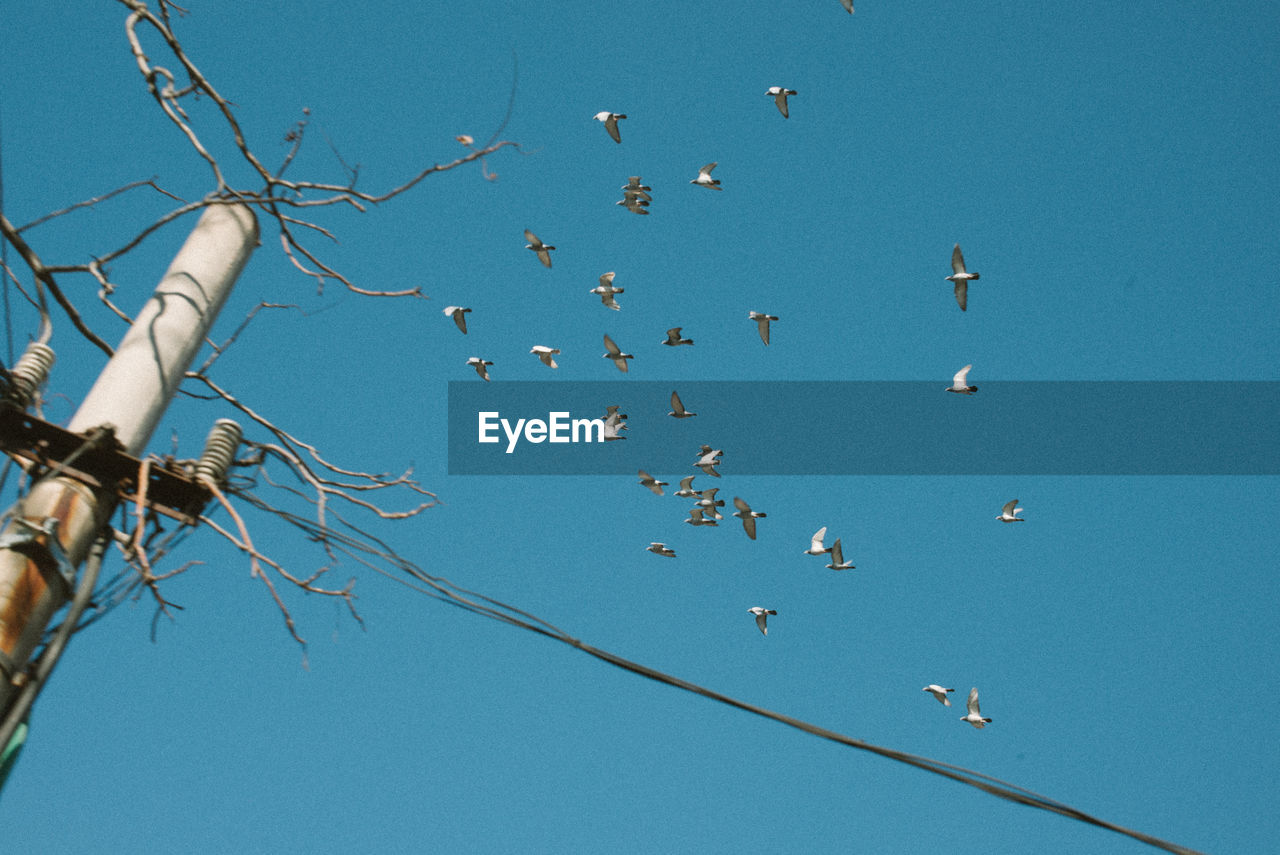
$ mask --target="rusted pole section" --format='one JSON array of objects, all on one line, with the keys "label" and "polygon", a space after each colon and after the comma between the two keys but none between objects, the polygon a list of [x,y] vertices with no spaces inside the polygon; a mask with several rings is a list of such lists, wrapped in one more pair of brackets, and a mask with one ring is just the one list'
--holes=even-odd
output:
[{"label": "rusted pole section", "polygon": [[[127,453],[140,455],[237,279],[258,241],[257,219],[247,206],[218,204],[207,208],[67,427],[88,437],[101,435],[100,427],[110,426]],[[112,490],[95,490],[70,477],[51,473],[35,484],[0,532],[0,711],[6,709],[25,668],[53,615],[70,598],[75,573],[114,507],[116,499]]]}]

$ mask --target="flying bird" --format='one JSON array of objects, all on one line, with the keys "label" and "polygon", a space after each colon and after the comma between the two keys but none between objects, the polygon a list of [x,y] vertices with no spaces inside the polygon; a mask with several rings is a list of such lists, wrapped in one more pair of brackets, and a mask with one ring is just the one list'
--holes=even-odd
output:
[{"label": "flying bird", "polygon": [[530,352],[536,355],[544,364],[553,369],[558,368],[558,365],[554,359],[554,355],[562,353],[559,349],[538,345],[532,347]]},{"label": "flying bird", "polygon": [[956,300],[962,311],[966,311],[967,301],[967,287],[969,280],[980,280],[980,274],[976,272],[972,273],[967,272],[960,246],[957,242],[954,247],[952,255],[951,264],[953,271],[953,275],[944,278],[949,281],[953,281],[955,286],[954,291]]},{"label": "flying bird", "polygon": [[672,411],[667,414],[678,419],[682,419],[696,416],[697,414],[686,410],[676,391],[672,391],[671,400]]},{"label": "flying bird", "polygon": [[842,551],[841,539],[837,538],[831,550],[832,562],[826,565],[826,568],[836,571],[856,568],[851,562],[844,562]]},{"label": "flying bird", "polygon": [[695,462],[694,466],[701,469],[704,473],[716,477],[721,477],[719,472],[714,468],[722,462],[717,458],[722,454],[722,450],[712,450],[710,446],[702,445],[699,459]]},{"label": "flying bird", "polygon": [[1018,500],[1014,499],[1003,506],[1001,514],[996,519],[1006,523],[1026,521],[1024,520],[1016,515],[1024,509],[1016,507]]},{"label": "flying bird", "polygon": [[784,118],[789,118],[788,100],[788,96],[797,95],[797,91],[778,86],[772,86],[767,90],[766,94],[774,97],[777,108]]},{"label": "flying bird", "polygon": [[614,294],[624,293],[625,289],[612,287],[615,273],[611,271],[601,275],[599,279],[599,285],[595,288],[591,289],[590,293],[599,295],[603,304],[607,307],[614,310],[620,310],[620,306],[614,298]]},{"label": "flying bird", "polygon": [[691,475],[680,480],[680,489],[673,494],[676,496],[690,498],[700,496],[699,492],[692,489],[692,482],[696,476]]},{"label": "flying bird", "polygon": [[447,316],[451,316],[457,326],[463,334],[467,334],[467,330],[465,314],[473,311],[469,308],[456,306],[448,306],[442,312]]},{"label": "flying bird", "polygon": [[662,496],[664,494],[662,487],[668,485],[668,482],[663,482],[648,474],[645,470],[641,469],[638,473],[640,477],[639,483],[647,488],[656,495]]},{"label": "flying bird", "polygon": [[809,549],[805,550],[804,554],[813,555],[820,555],[832,552],[833,547],[824,547],[823,542],[827,532],[827,527],[824,526],[814,533],[811,539],[811,543]]},{"label": "flying bird", "polygon": [[718,521],[724,519],[717,509],[725,506],[724,500],[719,500],[715,498],[719,488],[712,488],[698,492],[699,500],[694,504],[705,513]]},{"label": "flying bird", "polygon": [[982,717],[979,706],[979,697],[977,688],[973,687],[968,695],[967,704],[968,714],[960,719],[966,721],[976,728],[980,729],[984,727],[986,723],[990,723],[993,719]]},{"label": "flying bird", "polygon": [[601,357],[611,359],[619,370],[624,373],[628,373],[628,365],[626,361],[634,358],[632,354],[623,353],[608,335],[604,333],[603,340],[607,352]]},{"label": "flying bird", "polygon": [[753,511],[747,503],[739,497],[735,497],[733,501],[736,508],[739,509],[732,515],[741,519],[746,533],[750,539],[756,540],[756,518],[765,518],[768,514]]},{"label": "flying bird", "polygon": [[607,131],[616,143],[621,143],[620,133],[617,124],[618,120],[627,118],[626,114],[618,114],[607,111],[602,111],[593,116],[594,119],[603,123]]},{"label": "flying bird", "polygon": [[640,176],[630,176],[628,183],[621,188],[626,196],[647,200],[651,200],[650,192],[652,188],[642,184]]},{"label": "flying bird", "polygon": [[693,345],[694,341],[690,339],[681,338],[681,333],[682,327],[675,327],[667,330],[667,338],[661,344],[669,346]]},{"label": "flying bird", "polygon": [[951,688],[945,688],[936,684],[930,684],[921,690],[931,693],[937,700],[945,706],[951,707],[951,703],[946,694],[955,691]]},{"label": "flying bird", "polygon": [[766,346],[769,345],[770,337],[770,322],[779,320],[778,317],[754,311],[749,311],[749,318],[757,323],[758,331],[761,339]]},{"label": "flying bird", "polygon": [[529,230],[525,229],[523,234],[528,242],[525,247],[534,252],[545,267],[551,268],[552,264],[549,252],[557,248],[554,246],[544,244],[540,239]]},{"label": "flying bird", "polygon": [[853,0],[841,0],[841,2],[844,7],[850,14],[854,14],[854,7]]},{"label": "flying bird", "polygon": [[970,364],[965,366],[953,376],[953,385],[946,389],[947,391],[961,394],[970,395],[977,391],[979,387],[967,385],[967,376],[973,365]]},{"label": "flying bird", "polygon": [[748,609],[749,613],[754,614],[756,623],[759,629],[763,635],[767,636],[768,632],[767,627],[767,615],[777,615],[777,611],[773,609],[767,609],[759,606]]},{"label": "flying bird", "polygon": [[721,182],[717,179],[712,179],[710,173],[718,166],[716,161],[706,165],[700,169],[697,177],[689,182],[689,183],[717,190],[722,190],[720,186]]},{"label": "flying bird", "polygon": [[604,441],[608,442],[611,441],[624,440],[628,437],[621,436],[620,431],[629,429],[627,425],[620,420],[616,414],[606,417],[604,424]]},{"label": "flying bird", "polygon": [[662,542],[653,542],[645,549],[660,556],[673,558],[677,557],[675,551]]},{"label": "flying bird", "polygon": [[467,360],[467,364],[473,367],[481,378],[486,381],[491,381],[487,370],[487,366],[493,365],[493,362],[484,360],[478,357],[472,357]]},{"label": "flying bird", "polygon": [[704,518],[704,509],[695,507],[689,510],[690,517],[684,522],[696,526],[715,526],[719,524],[713,519],[708,519]]}]

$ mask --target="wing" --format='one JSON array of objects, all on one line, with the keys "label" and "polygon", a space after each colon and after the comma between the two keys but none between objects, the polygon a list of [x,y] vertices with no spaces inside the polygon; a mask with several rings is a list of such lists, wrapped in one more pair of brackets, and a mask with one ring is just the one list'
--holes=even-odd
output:
[{"label": "wing", "polygon": [[957,387],[962,387],[967,386],[967,376],[973,366],[970,364],[964,367],[954,375],[953,384]]},{"label": "wing", "polygon": [[841,2],[844,7],[850,14],[854,14],[854,7],[853,0],[841,0]]},{"label": "wing", "polygon": [[954,245],[951,261],[951,265],[953,270],[953,274],[962,274],[966,272],[965,262],[959,244]]},{"label": "wing", "polygon": [[719,162],[711,162],[703,167],[699,170],[699,174],[705,175],[709,176],[711,172],[715,169]]},{"label": "wing", "polygon": [[759,334],[764,344],[768,345],[769,341],[770,327],[769,328],[770,321],[768,316],[763,316],[756,319]]},{"label": "wing", "polygon": [[616,274],[612,271],[601,275],[599,278],[599,284],[603,287],[607,287],[611,286]]},{"label": "wing", "polygon": [[972,687],[967,699],[967,708],[969,713],[976,716],[980,716],[979,699],[978,690],[974,687]]},{"label": "wing", "polygon": [[762,633],[767,636],[767,619],[766,612],[763,611],[756,613],[755,620],[758,627]]},{"label": "wing", "polygon": [[824,541],[828,529],[824,526],[814,533],[811,539],[811,549],[816,550],[823,549],[823,539]]},{"label": "wing", "polygon": [[603,342],[610,357],[616,357],[620,355],[621,351],[610,337],[605,333],[603,337]]},{"label": "wing", "polygon": [[1007,516],[1013,515],[1014,510],[1016,507],[1018,500],[1014,499],[1003,506],[1002,511],[1002,515]]},{"label": "wing", "polygon": [[831,553],[832,559],[832,564],[837,566],[843,563],[843,557],[842,552],[841,539],[837,538],[833,545]]},{"label": "wing", "polygon": [[551,268],[552,264],[549,253],[545,247],[536,249],[536,254],[543,265],[548,268]]},{"label": "wing", "polygon": [[529,230],[524,230],[524,235],[527,241],[536,248],[541,245],[541,242],[537,236]]},{"label": "wing", "polygon": [[755,540],[756,538],[756,519],[747,513],[742,519],[744,530],[750,539]]},{"label": "wing", "polygon": [[681,327],[675,327],[677,328],[672,328],[667,331],[667,340],[672,343],[679,342]]},{"label": "wing", "polygon": [[735,496],[733,501],[736,508],[745,514],[750,515],[751,513],[751,508],[746,502],[739,497]]},{"label": "wing", "polygon": [[671,405],[674,412],[678,414],[686,412],[681,400],[678,395],[674,390],[671,396]]},{"label": "wing", "polygon": [[626,373],[628,372],[628,364],[626,359],[620,355],[612,359],[615,365],[621,372]]},{"label": "wing", "polygon": [[955,298],[962,311],[967,311],[967,280],[959,280],[954,282],[954,290]]},{"label": "wing", "polygon": [[785,119],[789,117],[787,97],[785,90],[775,95],[775,102],[778,109]]},{"label": "wing", "polygon": [[696,476],[688,476],[680,480],[680,487],[681,491],[687,491],[691,490],[692,482]]},{"label": "wing", "polygon": [[620,143],[621,141],[616,117],[611,115],[604,122],[606,129],[616,143]]}]

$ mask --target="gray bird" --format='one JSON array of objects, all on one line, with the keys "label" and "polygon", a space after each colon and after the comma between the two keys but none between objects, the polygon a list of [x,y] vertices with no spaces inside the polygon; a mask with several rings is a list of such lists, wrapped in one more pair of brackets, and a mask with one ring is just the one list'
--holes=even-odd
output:
[{"label": "gray bird", "polygon": [[694,505],[699,508],[706,514],[718,521],[724,519],[717,508],[725,506],[725,501],[716,499],[716,494],[719,488],[710,488],[697,494],[699,499]]},{"label": "gray bird", "polygon": [[721,477],[715,467],[721,464],[719,458],[722,454],[721,450],[714,450],[706,445],[702,445],[700,452],[700,457],[693,465],[701,470],[706,474],[716,477]]},{"label": "gray bird", "polygon": [[778,316],[772,316],[767,314],[754,311],[749,311],[749,318],[757,323],[758,331],[761,339],[766,346],[770,344],[770,322],[779,320]]},{"label": "gray bird", "polygon": [[944,278],[954,282],[955,299],[963,312],[967,307],[967,287],[969,280],[980,280],[980,274],[976,272],[972,273],[967,272],[960,246],[957,242],[954,247],[951,262],[953,274]]},{"label": "gray bird", "polygon": [[523,234],[529,242],[525,248],[534,252],[545,267],[551,268],[552,264],[549,252],[556,249],[556,247],[544,244],[540,239],[529,230],[525,229]]},{"label": "gray bird", "polygon": [[667,330],[667,338],[661,344],[669,346],[693,345],[694,341],[690,339],[681,338],[681,333],[682,327],[675,327]]},{"label": "gray bird", "polygon": [[712,179],[710,174],[716,167],[718,162],[713,162],[706,165],[700,169],[697,177],[689,182],[689,183],[705,187],[719,191],[723,189],[719,186],[722,183],[717,179]]},{"label": "gray bird", "polygon": [[639,483],[647,488],[656,495],[662,496],[664,494],[662,487],[668,485],[668,482],[663,482],[648,474],[645,470],[641,469],[638,473],[640,477]]},{"label": "gray bird", "polygon": [[736,508],[739,509],[732,515],[741,519],[746,533],[750,539],[756,540],[756,518],[766,518],[767,514],[753,511],[747,503],[739,497],[735,497],[733,501]]},{"label": "gray bird", "polygon": [[536,345],[531,348],[530,353],[535,354],[544,364],[554,369],[559,367],[553,356],[561,353],[560,349],[540,345]]},{"label": "gray bird", "polygon": [[797,91],[778,86],[772,86],[767,90],[766,94],[774,97],[777,108],[784,118],[789,118],[788,100],[788,96],[797,95]]},{"label": "gray bird", "polygon": [[487,370],[487,366],[493,365],[493,362],[484,360],[478,357],[472,357],[467,360],[467,364],[473,367],[481,378],[486,381],[491,381]]},{"label": "gray bird", "polygon": [[652,542],[645,550],[661,556],[674,558],[677,557],[675,551],[662,542]]},{"label": "gray bird", "polygon": [[844,7],[850,14],[854,14],[854,7],[853,0],[841,0],[841,2]]},{"label": "gray bird", "polygon": [[607,111],[602,111],[593,116],[594,119],[603,123],[607,131],[616,143],[621,143],[620,133],[617,124],[618,120],[627,118],[626,114],[618,114]]},{"label": "gray bird", "polygon": [[700,508],[695,508],[689,510],[690,517],[684,521],[692,526],[715,526],[719,524],[713,519],[708,519],[704,518],[704,510]]},{"label": "gray bird", "polygon": [[837,538],[831,550],[832,562],[826,565],[826,568],[836,571],[856,568],[851,562],[844,562],[842,551],[841,539]]},{"label": "gray bird", "polygon": [[697,414],[686,410],[676,391],[672,391],[671,400],[672,411],[667,414],[678,419],[682,419],[696,416]]},{"label": "gray bird", "polygon": [[652,188],[642,184],[640,176],[630,176],[628,184],[619,189],[624,190],[624,195],[634,197],[645,200],[651,200],[650,192]]},{"label": "gray bird", "polygon": [[691,475],[680,480],[680,489],[673,494],[676,496],[690,498],[700,496],[699,492],[692,489],[692,482],[696,476]]},{"label": "gray bird", "polygon": [[463,334],[467,334],[467,328],[465,314],[473,311],[469,308],[456,306],[450,306],[443,309],[443,314],[452,318],[457,326]]},{"label": "gray bird", "polygon": [[773,609],[768,609],[761,607],[753,607],[747,610],[754,615],[757,626],[763,635],[767,636],[768,632],[767,627],[767,615],[777,615],[777,611]]},{"label": "gray bird", "polygon": [[602,339],[607,352],[601,357],[611,359],[617,368],[624,373],[628,373],[628,365],[626,360],[633,359],[633,355],[622,352],[609,336],[605,334]]}]

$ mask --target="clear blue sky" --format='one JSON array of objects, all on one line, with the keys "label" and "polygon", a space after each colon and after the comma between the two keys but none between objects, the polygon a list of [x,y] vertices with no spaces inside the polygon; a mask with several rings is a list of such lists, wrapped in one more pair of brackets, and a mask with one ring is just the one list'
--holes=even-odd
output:
[{"label": "clear blue sky", "polygon": [[[466,358],[492,359],[495,380],[620,380],[601,352],[602,332],[636,355],[628,380],[931,380],[941,389],[968,362],[974,383],[999,380],[1278,380],[1280,10],[1266,2],[859,2],[852,17],[836,1],[606,4],[192,3],[177,32],[269,164],[285,155],[284,133],[310,107],[313,131],[290,176],[345,180],[323,132],[372,192],[461,153],[456,134],[487,139],[504,115],[518,56],[515,108],[502,136],[522,145],[489,158],[493,183],[472,167],[438,176],[367,215],[335,208],[315,214],[342,242],[309,244],[364,288],[423,287],[430,301],[370,300],[315,286],[289,267],[269,226],[215,333],[223,338],[260,299],[304,308],[261,316],[213,372],[240,397],[350,468],[391,472],[409,464],[445,504],[407,522],[369,526],[424,569],[523,608],[598,646],[725,693],[867,740],[993,774],[1105,818],[1209,853],[1253,852],[1280,833],[1273,727],[1280,479],[1264,477],[761,477],[727,473],[719,486],[769,514],[753,543],[731,517],[717,530],[684,526],[685,500],[650,495],[632,477],[449,477],[446,456],[446,382],[478,382]],[[340,603],[283,592],[308,644],[309,668],[244,558],[198,531],[170,562],[207,561],[164,588],[185,609],[151,634],[151,603],[126,604],[76,638],[33,714],[31,739],[0,800],[6,851],[768,852],[1139,853],[1144,845],[840,747],[609,667],[564,646],[445,606],[354,565],[363,632]],[[145,177],[188,199],[211,189],[210,175],[146,94],[124,36],[125,7],[103,1],[11,12],[0,40],[4,213],[17,223]],[[124,241],[170,203],[137,191],[27,233],[47,263],[79,263]],[[101,367],[102,358],[57,315],[49,419],[65,422]],[[192,223],[190,219],[157,235],[111,270],[126,310],[141,306]],[[158,430],[152,449],[194,455],[221,407],[181,398]],[[919,690],[927,683],[980,688],[989,726],[979,733]],[[323,561],[308,544],[259,518],[257,541],[302,573]],[[800,552],[822,524],[859,569],[836,575]],[[981,276],[962,315],[945,280],[954,242]],[[71,277],[63,284],[112,343],[125,328],[94,306],[95,283]],[[613,206],[629,174],[654,187],[650,217]],[[626,290],[613,313],[588,292],[609,269]],[[225,156],[227,141],[205,101],[193,112],[199,131]],[[526,227],[558,248],[548,271],[523,246]],[[603,109],[627,114],[618,146],[591,117]],[[785,121],[764,91],[774,84],[798,90]],[[19,351],[37,320],[15,304],[11,331]],[[472,307],[466,338],[440,312],[451,303]],[[779,610],[764,639],[745,610],[758,604]],[[781,316],[765,349],[749,309]],[[993,517],[1016,495],[1028,522],[1001,526]],[[681,324],[694,348],[660,348],[664,329]],[[554,373],[527,352],[537,343],[562,348]],[[1017,424],[958,443],[1018,442]],[[723,193],[687,184],[711,160]],[[643,551],[655,539],[678,549],[674,562]],[[170,65],[160,42],[147,38],[153,61]]]}]

